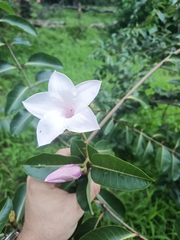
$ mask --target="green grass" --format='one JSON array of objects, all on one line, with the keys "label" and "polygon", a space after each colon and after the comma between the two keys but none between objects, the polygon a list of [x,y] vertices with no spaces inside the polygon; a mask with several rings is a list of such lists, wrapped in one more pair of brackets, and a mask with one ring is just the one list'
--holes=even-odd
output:
[{"label": "green grass", "polygon": [[[7,27],[1,30],[9,44],[12,43],[14,37],[18,37],[28,41],[33,45],[31,46],[13,45],[12,48],[20,64],[25,63],[32,54],[39,52],[44,52],[60,59],[63,65],[62,72],[69,76],[75,84],[89,79],[93,79],[93,74],[97,66],[101,65],[101,62],[90,57],[96,47],[91,41],[101,38],[107,38],[107,33],[105,29],[89,28],[89,24],[100,22],[112,22],[114,17],[113,14],[100,14],[88,12],[88,13],[82,15],[81,21],[78,20],[76,11],[64,9],[60,21],[65,21],[66,25],[62,27],[52,28],[37,28],[38,37],[32,37],[23,32],[18,32],[10,27]],[[0,187],[1,198],[7,196],[12,196],[15,189],[20,183],[25,181],[26,177],[24,173],[21,165],[26,159],[43,151],[54,153],[63,145],[58,141],[54,141],[52,145],[44,149],[37,149],[35,144],[36,136],[35,129],[31,127],[19,136],[13,138],[9,132],[0,131],[1,136],[0,153],[0,166],[1,171],[0,178],[1,182]],[[14,87],[14,85],[20,82],[26,85],[22,73],[17,70],[12,72],[12,75],[7,75],[3,77],[0,77],[0,99],[1,107],[5,107],[7,93]],[[30,82],[34,84],[36,73],[43,68],[29,67],[24,67],[24,70]],[[12,64],[15,65],[14,61],[5,46],[1,47],[0,58],[7,61]],[[47,90],[47,83],[41,86],[41,90]],[[2,119],[6,118],[2,110],[0,117]],[[48,21],[55,21],[59,20],[55,18],[48,19]]]}]

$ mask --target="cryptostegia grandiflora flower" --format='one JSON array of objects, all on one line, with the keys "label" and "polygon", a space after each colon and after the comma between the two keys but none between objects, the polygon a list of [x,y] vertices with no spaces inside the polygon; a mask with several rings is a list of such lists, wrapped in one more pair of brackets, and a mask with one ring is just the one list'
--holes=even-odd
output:
[{"label": "cryptostegia grandiflora flower", "polygon": [[66,129],[70,131],[80,133],[92,131],[99,129],[99,126],[96,117],[92,111],[88,106],[93,100],[97,95],[100,89],[101,81],[95,80],[91,80],[83,82],[75,86],[69,78],[65,75],[54,71],[49,80],[48,88],[48,92],[43,92],[35,94],[23,102],[25,108],[33,115],[40,119],[40,120],[37,126],[37,138],[39,146],[45,145],[50,143],[59,135],[63,133]]},{"label": "cryptostegia grandiflora flower", "polygon": [[45,180],[46,182],[59,183],[70,181],[76,180],[77,179],[82,175],[82,171],[80,167],[78,165],[74,164],[68,164],[61,167],[47,176]]}]

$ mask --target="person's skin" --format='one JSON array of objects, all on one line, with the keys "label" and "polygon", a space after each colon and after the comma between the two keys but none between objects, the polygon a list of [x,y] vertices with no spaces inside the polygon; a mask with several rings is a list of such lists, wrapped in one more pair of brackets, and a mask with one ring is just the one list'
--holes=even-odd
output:
[{"label": "person's skin", "polygon": [[[80,207],[77,201],[75,193],[70,194],[65,191],[61,189],[56,187],[56,184],[51,183],[47,183],[28,177],[27,180],[27,190],[25,210],[25,222],[21,232],[17,239],[18,240],[66,240],[72,235],[76,228],[77,224],[79,220],[82,216],[84,212]],[[99,192],[100,186],[92,181],[91,184],[91,199],[93,200]],[[61,149],[56,153],[63,155],[70,155],[70,149]]]}]

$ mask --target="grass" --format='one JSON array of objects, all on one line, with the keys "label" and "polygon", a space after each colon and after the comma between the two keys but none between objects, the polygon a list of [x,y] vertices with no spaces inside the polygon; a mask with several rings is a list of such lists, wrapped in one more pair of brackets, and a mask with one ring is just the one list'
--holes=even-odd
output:
[{"label": "grass", "polygon": [[[55,17],[47,20],[54,21],[65,21],[66,23],[65,27],[49,28],[37,28],[38,37],[33,37],[23,32],[18,32],[9,26],[3,29],[2,32],[9,44],[12,43],[14,38],[17,37],[30,42],[33,46],[13,45],[12,48],[20,64],[24,64],[32,54],[39,52],[44,52],[60,59],[63,65],[62,72],[69,76],[73,81],[76,84],[85,80],[93,79],[93,74],[97,66],[101,64],[100,61],[92,59],[90,56],[94,51],[95,47],[91,42],[100,38],[107,38],[107,32],[103,29],[91,28],[87,27],[92,23],[101,22],[112,22],[114,18],[113,14],[100,14],[88,12],[88,13],[82,15],[81,21],[78,20],[77,13],[73,10],[65,10],[64,9],[60,20]],[[0,152],[0,178],[1,182],[0,187],[0,197],[12,196],[15,189],[20,183],[25,181],[26,177],[24,173],[21,165],[26,159],[43,151],[54,153],[61,147],[61,143],[54,141],[52,145],[44,149],[36,149],[35,141],[36,137],[35,128],[29,127],[26,131],[19,136],[13,137],[10,133],[0,130],[1,137]],[[20,82],[26,85],[22,74],[17,70],[10,75],[0,76],[0,101],[2,109],[1,108],[0,119],[9,118],[4,116],[3,109],[5,106],[7,93],[14,87],[14,85]],[[34,84],[36,73],[43,68],[31,67],[25,67],[24,70],[30,82]],[[13,65],[15,64],[11,56],[5,46],[1,47],[0,58],[7,61]],[[47,89],[47,84],[45,84],[41,87],[41,91]]]}]

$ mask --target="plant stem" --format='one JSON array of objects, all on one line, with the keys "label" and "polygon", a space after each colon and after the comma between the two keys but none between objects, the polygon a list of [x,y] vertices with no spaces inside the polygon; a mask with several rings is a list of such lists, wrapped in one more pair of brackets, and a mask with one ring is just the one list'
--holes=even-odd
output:
[{"label": "plant stem", "polygon": [[13,51],[12,50],[12,49],[8,43],[7,42],[3,34],[0,32],[0,36],[1,35],[4,42],[9,51],[15,62],[18,68],[22,73],[26,82],[30,89],[31,89],[31,85],[24,71],[16,57]]},{"label": "plant stem", "polygon": [[143,236],[136,231],[127,224],[121,219],[114,214],[105,204],[101,204],[104,209],[119,222],[127,229],[133,233],[138,237],[143,240],[149,240]]},{"label": "plant stem", "polygon": [[155,140],[151,137],[147,135],[141,131],[137,130],[139,129],[133,128],[131,129],[138,133],[143,135],[144,137],[153,142],[160,146],[165,148],[171,152],[172,154],[176,154],[176,155],[180,156],[180,154],[173,149],[169,148],[161,143]]},{"label": "plant stem", "polygon": [[106,210],[103,212],[102,212],[98,218],[98,219],[94,228],[95,229],[96,229],[100,221],[104,215]]},{"label": "plant stem", "polygon": [[[156,71],[171,57],[171,54],[159,63],[143,77],[136,85],[132,87],[130,91],[118,102],[115,106],[105,117],[101,122],[100,125],[101,128],[110,118],[119,108],[124,102],[137,88],[143,84],[146,79],[147,79]],[[87,142],[90,142],[95,137],[99,130],[95,130],[97,131],[92,132],[90,136],[88,137]],[[179,49],[172,54],[179,54],[180,53],[180,49]]]}]

